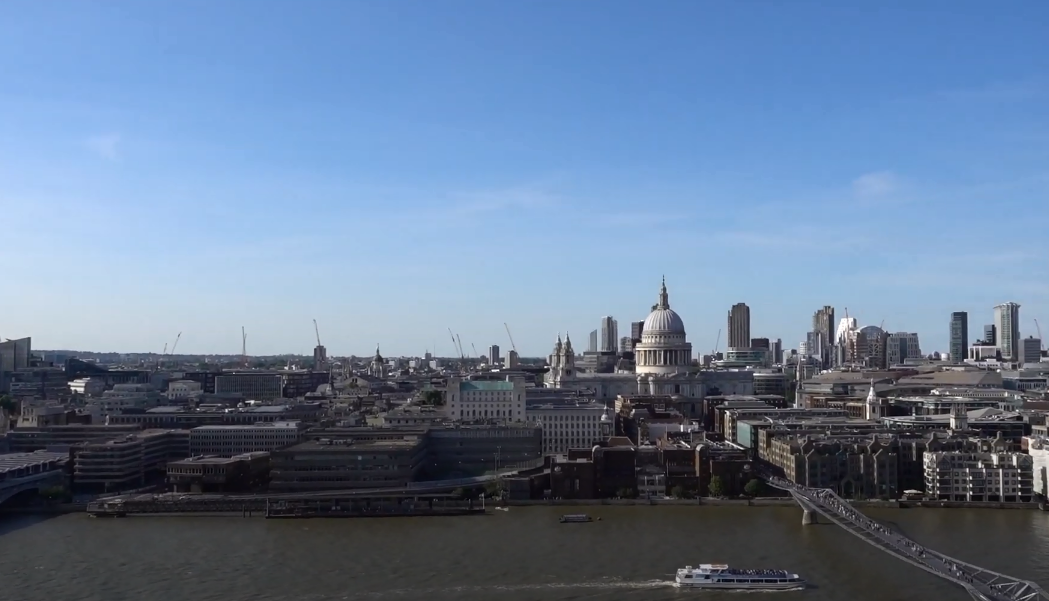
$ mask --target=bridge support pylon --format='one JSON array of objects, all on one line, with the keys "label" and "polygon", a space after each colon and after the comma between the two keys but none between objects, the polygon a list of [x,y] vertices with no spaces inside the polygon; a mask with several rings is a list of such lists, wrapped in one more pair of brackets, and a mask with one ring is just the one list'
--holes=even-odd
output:
[{"label": "bridge support pylon", "polygon": [[817,517],[817,513],[809,509],[804,509],[803,507],[802,525],[812,525],[818,523]]}]

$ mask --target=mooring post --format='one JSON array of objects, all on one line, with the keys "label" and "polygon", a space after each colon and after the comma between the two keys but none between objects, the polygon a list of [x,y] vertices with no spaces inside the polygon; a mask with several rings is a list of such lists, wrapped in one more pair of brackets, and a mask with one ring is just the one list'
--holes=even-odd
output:
[{"label": "mooring post", "polygon": [[815,512],[808,509],[803,509],[802,525],[812,525],[817,523],[817,515]]}]

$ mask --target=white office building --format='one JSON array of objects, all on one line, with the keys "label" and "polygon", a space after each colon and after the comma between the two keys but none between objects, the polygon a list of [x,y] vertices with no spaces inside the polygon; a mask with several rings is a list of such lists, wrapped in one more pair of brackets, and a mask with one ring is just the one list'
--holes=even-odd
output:
[{"label": "white office building", "polygon": [[203,393],[202,387],[200,383],[192,380],[177,380],[169,383],[166,396],[169,401],[187,400],[201,396]]},{"label": "white office building", "polygon": [[449,378],[445,394],[444,415],[450,419],[461,420],[493,419],[510,422],[518,422],[525,421],[525,386],[523,378],[514,377],[499,381],[465,380],[458,378]]},{"label": "white office building", "polygon": [[529,405],[526,410],[526,420],[541,425],[543,436],[543,454],[563,454],[574,448],[589,448],[602,441],[605,434],[602,428],[602,417],[606,415],[606,409],[602,404],[592,401],[585,401],[576,403],[548,403]]}]

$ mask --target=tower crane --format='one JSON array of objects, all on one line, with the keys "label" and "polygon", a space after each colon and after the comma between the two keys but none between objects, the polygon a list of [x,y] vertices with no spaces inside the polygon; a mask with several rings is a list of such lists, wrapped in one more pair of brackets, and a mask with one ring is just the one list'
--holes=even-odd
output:
[{"label": "tower crane", "polygon": [[721,329],[719,329],[716,340],[715,346],[712,351],[712,358],[716,358],[717,351],[720,341]]},{"label": "tower crane", "polygon": [[448,332],[453,343],[453,351],[457,351],[455,335],[453,333],[450,328],[448,328]]},{"label": "tower crane", "polygon": [[316,336],[317,344],[318,347],[322,346],[321,341],[319,334],[319,328],[316,319],[313,319],[313,324],[315,328],[315,332]]},{"label": "tower crane", "polygon": [[1044,339],[1042,338],[1042,334],[1038,320],[1035,317],[1034,321],[1036,328],[1038,332],[1038,336],[1040,341],[1040,351],[1045,349]]},{"label": "tower crane", "polygon": [[181,332],[179,332],[173,345],[172,344],[170,355],[174,355],[177,345],[181,337]]},{"label": "tower crane", "polygon": [[479,357],[479,355],[477,352],[476,347],[474,343],[471,343],[471,346],[473,350],[474,354],[474,356]]},{"label": "tower crane", "polygon": [[457,342],[460,355],[461,360],[465,360],[465,355],[462,348],[461,339],[459,335],[456,335],[455,338],[456,342]]},{"label": "tower crane", "polygon": [[512,335],[509,328],[507,323],[505,321],[504,323],[504,327],[505,327],[513,349],[516,354],[517,351],[516,346],[512,337]]}]

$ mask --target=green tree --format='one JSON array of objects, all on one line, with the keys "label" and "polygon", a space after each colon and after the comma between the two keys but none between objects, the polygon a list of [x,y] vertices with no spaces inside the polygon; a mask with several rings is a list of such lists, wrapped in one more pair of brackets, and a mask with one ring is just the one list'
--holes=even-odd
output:
[{"label": "green tree", "polygon": [[444,406],[444,396],[442,392],[438,390],[427,390],[422,393],[421,399],[424,404],[435,406]]},{"label": "green tree", "polygon": [[715,475],[711,477],[708,486],[708,495],[711,497],[722,497],[725,493],[724,485],[722,480],[719,476]]},{"label": "green tree", "polygon": [[757,497],[761,495],[763,491],[763,482],[757,478],[753,478],[745,484],[744,491],[746,495],[753,497]]},{"label": "green tree", "polygon": [[500,495],[503,489],[503,485],[502,481],[497,479],[490,481],[485,484],[485,493],[490,497],[496,497]]},{"label": "green tree", "polygon": [[15,413],[18,407],[17,402],[9,395],[4,394],[0,396],[0,411],[2,411],[8,415],[11,415]]},{"label": "green tree", "polygon": [[674,497],[679,499],[686,498],[686,491],[682,486],[678,485],[673,487],[670,494]]}]

